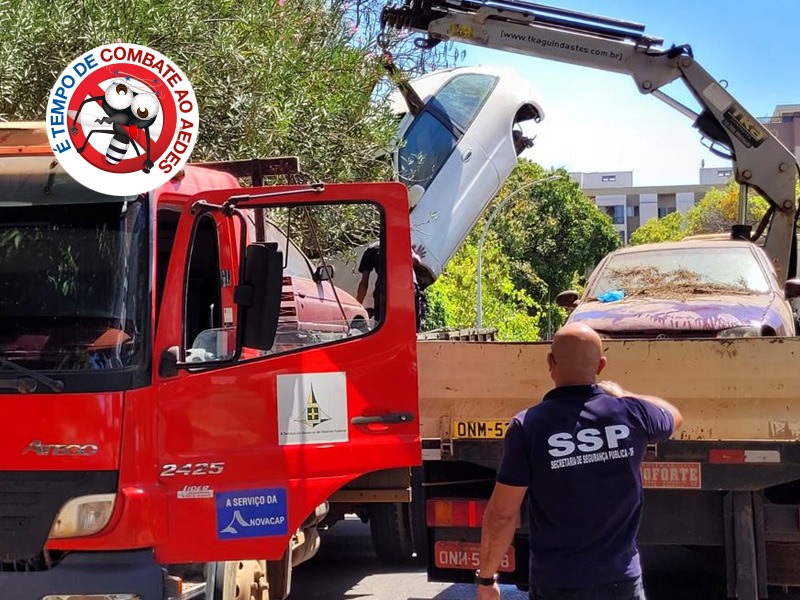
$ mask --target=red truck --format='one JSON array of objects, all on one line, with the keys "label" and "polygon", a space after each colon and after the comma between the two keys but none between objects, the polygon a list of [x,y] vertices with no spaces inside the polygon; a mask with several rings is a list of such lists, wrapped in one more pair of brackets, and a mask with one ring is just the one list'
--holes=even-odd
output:
[{"label": "red truck", "polygon": [[[284,598],[289,593],[292,567],[313,556],[319,544],[318,527],[365,502],[408,499],[408,467],[420,463],[414,307],[406,188],[399,184],[261,186],[261,178],[283,160],[186,167],[167,184],[143,196],[105,197],[75,183],[54,160],[41,125],[0,125],[0,386],[4,448],[0,478],[0,588],[4,600],[158,600],[199,597],[215,600]],[[314,224],[356,213],[369,224],[370,242],[379,241],[384,263],[384,321],[367,323],[340,289],[325,254],[339,242]],[[317,325],[301,316],[323,301],[339,306],[339,316]],[[237,180],[251,170],[255,187],[241,188]]]}]

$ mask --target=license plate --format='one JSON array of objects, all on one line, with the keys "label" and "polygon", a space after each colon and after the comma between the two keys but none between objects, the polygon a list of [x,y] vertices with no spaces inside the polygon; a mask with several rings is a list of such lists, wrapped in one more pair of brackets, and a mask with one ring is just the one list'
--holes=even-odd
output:
[{"label": "license plate", "polygon": [[643,487],[651,489],[701,489],[701,468],[700,463],[684,462],[643,462],[641,469]]},{"label": "license plate", "polygon": [[453,421],[451,435],[452,439],[503,439],[509,424],[508,421],[492,420],[476,420],[472,421]]},{"label": "license plate", "polygon": [[[436,541],[435,546],[435,567],[440,568],[477,570],[480,565],[480,544],[475,542],[453,541]],[[499,570],[505,572],[513,572],[515,568],[515,552],[513,546],[509,546],[508,550],[502,559]]]}]

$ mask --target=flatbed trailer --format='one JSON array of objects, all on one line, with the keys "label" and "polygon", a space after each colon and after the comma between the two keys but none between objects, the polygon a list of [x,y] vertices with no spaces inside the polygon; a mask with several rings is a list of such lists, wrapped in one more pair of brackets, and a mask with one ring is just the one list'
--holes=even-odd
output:
[{"label": "flatbed trailer", "polygon": [[[800,355],[800,338],[761,339],[606,341],[603,349],[610,362],[603,376],[635,391],[662,396],[681,409],[685,425],[675,439],[649,447],[643,468],[645,499],[639,544],[725,549],[728,597],[748,599],[768,598],[768,586],[800,586],[800,407],[797,401],[800,372],[790,366]],[[424,341],[418,343],[421,429],[423,442],[423,472],[412,509],[424,527],[417,530],[418,549],[427,557],[429,576],[434,581],[472,581],[483,510],[492,490],[507,422],[513,415],[534,404],[552,387],[546,364],[549,343],[479,343]],[[524,507],[502,579],[524,588],[528,585],[526,511]]]}]

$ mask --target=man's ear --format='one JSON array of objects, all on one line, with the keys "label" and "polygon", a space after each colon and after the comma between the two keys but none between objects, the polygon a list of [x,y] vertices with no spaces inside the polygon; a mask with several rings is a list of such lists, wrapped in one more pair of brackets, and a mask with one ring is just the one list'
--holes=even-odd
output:
[{"label": "man's ear", "polygon": [[548,353],[547,356],[547,363],[550,370],[552,370],[556,363],[555,359],[552,353]]},{"label": "man's ear", "polygon": [[607,360],[605,356],[601,356],[598,366],[597,372],[596,372],[598,375],[603,371],[607,364]]}]

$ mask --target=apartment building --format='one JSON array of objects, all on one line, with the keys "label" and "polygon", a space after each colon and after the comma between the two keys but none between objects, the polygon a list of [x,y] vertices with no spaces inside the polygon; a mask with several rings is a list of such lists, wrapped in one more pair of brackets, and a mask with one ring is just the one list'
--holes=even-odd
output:
[{"label": "apartment building", "polygon": [[759,119],[765,127],[783,143],[788,149],[794,153],[796,157],[800,158],[800,104],[794,104],[790,105],[777,105],[772,116]]},{"label": "apartment building", "polygon": [[592,173],[576,172],[569,175],[581,187],[582,191],[596,203],[600,210],[608,214],[623,243],[627,243],[632,233],[642,224],[652,218],[661,218],[675,211],[685,213],[699,201],[710,188],[724,186],[732,177],[732,167],[700,168],[698,184],[659,186],[633,186],[633,171],[590,172]]},{"label": "apartment building", "polygon": [[[675,211],[685,213],[701,199],[709,189],[726,185],[733,177],[732,167],[709,168],[702,167],[699,171],[699,184],[664,186],[633,186],[633,171],[589,172],[570,173],[571,178],[579,185],[586,195],[593,199],[600,209],[609,215],[623,242],[627,243],[631,235],[641,224],[654,217],[661,218]],[[800,159],[800,104],[777,105],[772,116],[759,119],[761,123]]]}]

